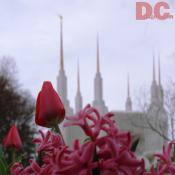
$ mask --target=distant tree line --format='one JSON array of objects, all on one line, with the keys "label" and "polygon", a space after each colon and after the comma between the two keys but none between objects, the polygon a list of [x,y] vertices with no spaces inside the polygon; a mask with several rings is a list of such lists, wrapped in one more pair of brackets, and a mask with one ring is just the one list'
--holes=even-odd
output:
[{"label": "distant tree line", "polygon": [[[13,58],[7,57],[1,57],[0,60],[0,143],[2,143],[4,137],[8,131],[11,125],[15,123],[19,130],[21,138],[23,142],[23,152],[24,150],[26,154],[27,153],[26,157],[30,156],[34,148],[32,141],[33,137],[35,133],[35,129],[32,125],[32,122],[34,114],[35,102],[32,96],[29,91],[22,89],[18,81],[17,76],[17,69],[16,64]],[[8,152],[7,155],[9,154]]]}]

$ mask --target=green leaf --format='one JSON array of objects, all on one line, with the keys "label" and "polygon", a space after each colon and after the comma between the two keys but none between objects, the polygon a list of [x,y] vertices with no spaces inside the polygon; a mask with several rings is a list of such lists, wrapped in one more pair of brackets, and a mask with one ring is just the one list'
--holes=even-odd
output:
[{"label": "green leaf", "polygon": [[174,163],[175,159],[175,146],[173,144],[172,151],[172,157],[171,158]]},{"label": "green leaf", "polygon": [[83,143],[84,143],[91,140],[91,139],[92,138],[88,137],[84,139]]},{"label": "green leaf", "polygon": [[8,167],[5,161],[1,158],[0,159],[0,175],[8,175]]},{"label": "green leaf", "polygon": [[9,171],[9,167],[4,157],[4,153],[2,147],[0,147],[0,175],[9,175],[10,174]]},{"label": "green leaf", "polygon": [[1,159],[4,155],[4,153],[2,147],[0,147],[0,157]]},{"label": "green leaf", "polygon": [[133,143],[131,147],[131,151],[134,152],[135,152],[139,143],[140,139],[138,139],[140,138],[136,139]]}]

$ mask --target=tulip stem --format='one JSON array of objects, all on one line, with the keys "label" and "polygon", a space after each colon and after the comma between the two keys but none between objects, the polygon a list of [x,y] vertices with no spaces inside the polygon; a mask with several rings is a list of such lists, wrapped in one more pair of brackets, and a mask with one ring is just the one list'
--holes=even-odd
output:
[{"label": "tulip stem", "polygon": [[13,149],[12,150],[12,162],[15,163],[16,159],[16,152],[15,148]]},{"label": "tulip stem", "polygon": [[60,133],[58,134],[61,136],[64,146],[65,144],[65,142],[62,134],[60,129],[58,125],[56,124],[54,127],[56,133]]}]

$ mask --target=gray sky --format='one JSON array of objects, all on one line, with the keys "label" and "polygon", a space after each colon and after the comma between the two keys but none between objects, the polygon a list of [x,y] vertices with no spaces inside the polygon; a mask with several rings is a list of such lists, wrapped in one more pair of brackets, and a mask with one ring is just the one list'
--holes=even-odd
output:
[{"label": "gray sky", "polygon": [[[50,80],[56,88],[56,77],[58,73],[59,63],[59,23],[58,14],[64,15],[64,47],[66,74],[68,78],[68,95],[72,105],[74,108],[74,100],[76,89],[76,63],[78,57],[80,62],[81,82],[81,87],[84,103],[92,102],[93,96],[93,83],[95,74],[96,62],[96,34],[99,33],[100,41],[100,54],[101,68],[104,84],[104,98],[109,109],[124,109],[124,105],[126,97],[126,81],[127,71],[130,75],[132,97],[134,97],[140,87],[150,88],[152,73],[152,57],[153,47],[160,51],[162,67],[162,80],[165,87],[169,78],[174,78],[175,70],[175,20],[158,21],[154,20],[140,21],[135,20],[135,0],[125,0],[51,0],[0,0],[0,56],[7,55],[14,57],[17,63],[19,71],[19,79],[24,88],[30,89],[35,98],[40,89],[44,80]],[[173,1],[169,1],[173,12],[175,12]]]}]

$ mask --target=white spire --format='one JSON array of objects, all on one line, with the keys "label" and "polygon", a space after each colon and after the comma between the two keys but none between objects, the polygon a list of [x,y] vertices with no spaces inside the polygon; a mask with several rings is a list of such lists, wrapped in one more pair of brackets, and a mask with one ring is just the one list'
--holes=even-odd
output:
[{"label": "white spire", "polygon": [[157,105],[159,102],[159,88],[156,80],[156,76],[155,63],[155,52],[153,52],[153,78],[151,88],[151,104]]},{"label": "white spire", "polygon": [[80,76],[79,65],[79,61],[77,61],[77,91],[75,99],[75,112],[78,113],[82,108],[82,104],[83,102],[81,93],[80,88]]},{"label": "white spire", "polygon": [[153,80],[155,83],[156,79],[155,76],[156,78],[155,69],[155,53],[153,51]]},{"label": "white spire", "polygon": [[125,105],[125,110],[129,112],[133,111],[132,110],[132,103],[130,95],[130,86],[129,75],[128,73],[127,80],[127,97]]},{"label": "white spire", "polygon": [[130,98],[130,86],[129,75],[128,73],[127,80],[127,88],[128,98]]},{"label": "white spire", "polygon": [[159,94],[158,92],[159,98],[159,103],[162,108],[164,104],[164,92],[161,82],[161,67],[160,58],[160,54],[159,52],[158,63],[158,84]]},{"label": "white spire", "polygon": [[99,36],[97,32],[97,71],[99,74],[100,70],[100,61],[99,48]]},{"label": "white spire", "polygon": [[158,81],[160,87],[161,85],[161,72],[160,59],[160,55],[159,53],[158,64]]},{"label": "white spire", "polygon": [[60,14],[59,16],[60,22],[60,69],[59,74],[57,78],[57,91],[65,107],[66,111],[66,115],[72,115],[73,111],[71,107],[70,106],[69,101],[67,95],[67,79],[64,69],[64,58],[63,41],[63,26],[62,28],[63,22],[63,18]]},{"label": "white spire", "polygon": [[59,16],[60,20],[60,69],[63,70],[64,70],[64,58],[63,43],[63,18],[60,14]]},{"label": "white spire", "polygon": [[103,81],[100,71],[100,60],[99,45],[99,38],[97,33],[97,38],[96,42],[97,44],[96,53],[97,51],[96,56],[96,62],[97,66],[96,75],[94,81],[94,97],[93,106],[99,110],[100,114],[105,114],[108,110],[103,99]]},{"label": "white spire", "polygon": [[77,92],[80,92],[80,76],[79,73],[80,75],[79,70],[79,60],[77,60]]}]

